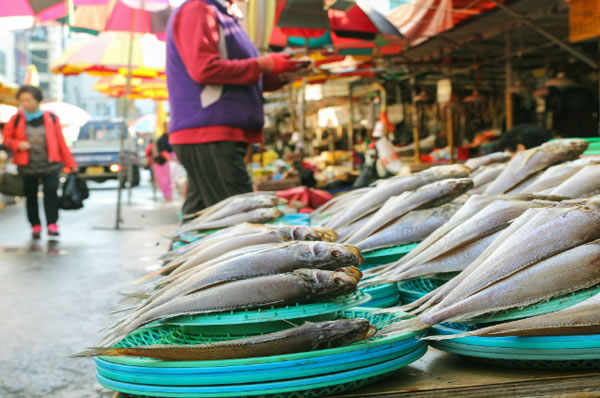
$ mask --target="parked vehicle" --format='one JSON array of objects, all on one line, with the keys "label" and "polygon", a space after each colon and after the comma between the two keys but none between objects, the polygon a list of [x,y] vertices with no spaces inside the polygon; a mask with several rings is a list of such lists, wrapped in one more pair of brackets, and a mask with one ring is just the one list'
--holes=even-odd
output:
[{"label": "parked vehicle", "polygon": [[[72,153],[79,167],[79,176],[84,179],[99,182],[118,179],[122,168],[124,177],[120,184],[125,185],[128,179],[129,167],[131,167],[131,186],[137,186],[140,182],[140,167],[137,144],[137,140],[129,134],[126,123],[121,119],[96,119],[88,122],[81,127],[77,140],[72,143]],[[123,131],[127,132],[124,156],[125,161],[121,165],[120,158],[120,139]]]}]

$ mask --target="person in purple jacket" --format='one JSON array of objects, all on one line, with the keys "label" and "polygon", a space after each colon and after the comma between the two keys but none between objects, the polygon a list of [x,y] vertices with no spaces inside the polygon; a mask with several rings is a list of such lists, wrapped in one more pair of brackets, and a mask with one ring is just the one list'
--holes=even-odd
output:
[{"label": "person in purple jacket", "polygon": [[167,32],[167,81],[170,105],[169,140],[188,175],[188,190],[182,211],[184,215],[193,213],[233,195],[252,191],[252,183],[245,166],[244,160],[249,144],[262,143],[264,118],[262,90],[275,90],[281,88],[286,82],[283,76],[300,71],[307,65],[282,54],[261,55],[235,18],[229,12],[230,0],[188,0],[171,14]]}]

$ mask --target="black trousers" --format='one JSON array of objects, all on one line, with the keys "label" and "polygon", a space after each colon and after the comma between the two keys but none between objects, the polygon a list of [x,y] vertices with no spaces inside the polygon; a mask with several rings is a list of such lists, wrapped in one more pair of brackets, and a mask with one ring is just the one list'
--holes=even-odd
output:
[{"label": "black trousers", "polygon": [[223,141],[201,144],[190,144],[173,146],[179,160],[187,172],[188,178],[188,186],[186,198],[182,210],[183,214],[191,214],[231,196],[252,191],[252,181],[248,174],[244,160],[249,144],[238,142]]},{"label": "black trousers", "polygon": [[47,224],[55,224],[58,219],[59,201],[57,192],[59,183],[58,172],[41,175],[23,175],[24,189],[26,200],[27,217],[32,226],[41,224],[39,215],[38,196],[38,190],[40,183],[43,185],[43,200]]}]

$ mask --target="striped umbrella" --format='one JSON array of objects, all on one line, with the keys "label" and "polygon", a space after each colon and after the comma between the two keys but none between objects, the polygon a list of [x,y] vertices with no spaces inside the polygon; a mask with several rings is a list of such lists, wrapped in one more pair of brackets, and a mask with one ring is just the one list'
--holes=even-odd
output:
[{"label": "striped umbrella", "polygon": [[0,9],[0,27],[3,29],[27,29],[32,27],[37,23],[45,22],[61,18],[67,15],[67,8],[64,0],[3,0]]},{"label": "striped umbrella", "polygon": [[[168,99],[166,81],[163,76],[155,78],[132,78],[130,92],[128,99],[150,99],[158,101]],[[93,87],[98,92],[111,97],[119,98],[125,95],[126,89],[126,77],[117,73],[116,75],[103,77],[99,78]]]},{"label": "striped umbrella", "polygon": [[[59,59],[51,64],[52,72],[65,75],[76,75],[86,72],[92,75],[104,76],[118,73],[127,74],[129,45],[128,34],[113,32],[104,32],[97,36],[84,39],[65,51]],[[166,44],[159,40],[153,35],[137,35],[133,41],[132,68],[132,77],[154,77],[164,75],[166,62]]]},{"label": "striped umbrella", "polygon": [[166,28],[170,14],[173,8],[169,5],[169,0],[70,0],[75,7],[71,9],[69,21],[69,25],[77,30],[100,32],[108,31],[146,33],[157,35],[162,41],[166,37]]}]

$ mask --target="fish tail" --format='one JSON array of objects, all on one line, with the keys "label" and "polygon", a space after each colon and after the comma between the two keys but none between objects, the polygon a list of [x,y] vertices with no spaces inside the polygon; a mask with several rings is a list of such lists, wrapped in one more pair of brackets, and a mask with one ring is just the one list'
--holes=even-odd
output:
[{"label": "fish tail", "polygon": [[423,323],[419,317],[403,320],[392,324],[386,327],[382,331],[382,333],[399,332],[407,332],[420,330],[428,328],[430,325]]},{"label": "fish tail", "polygon": [[180,265],[172,265],[167,267],[163,267],[140,278],[134,281],[133,284],[136,285],[144,282],[148,280],[153,278],[158,275],[165,275],[171,272],[176,269]]},{"label": "fish tail", "polygon": [[85,358],[101,356],[120,356],[127,355],[127,349],[123,348],[111,347],[91,347],[77,354],[70,356],[70,358]]},{"label": "fish tail", "polygon": [[134,310],[135,310],[139,307],[136,305],[134,306],[132,306],[118,310],[111,312],[111,314],[116,315],[114,314],[119,314],[127,312]]},{"label": "fish tail", "polygon": [[126,293],[119,293],[119,294],[122,298],[122,300],[128,301],[133,300],[140,301],[149,299],[152,296],[145,290],[134,291],[136,292]]},{"label": "fish tail", "polygon": [[422,338],[422,340],[437,341],[439,341],[453,339],[464,337],[474,336],[478,335],[477,330],[473,331],[456,334],[444,335],[435,335],[429,336]]}]

